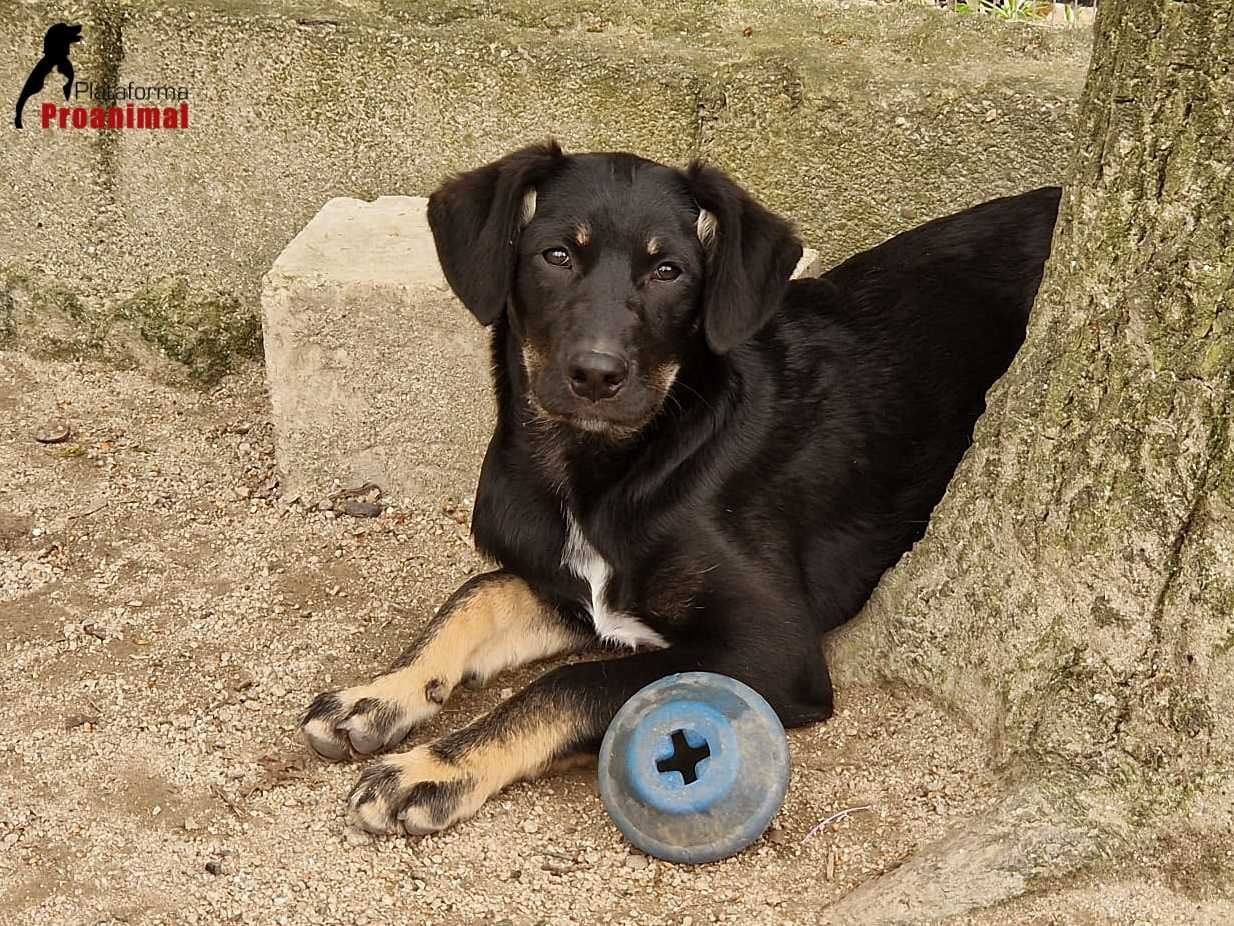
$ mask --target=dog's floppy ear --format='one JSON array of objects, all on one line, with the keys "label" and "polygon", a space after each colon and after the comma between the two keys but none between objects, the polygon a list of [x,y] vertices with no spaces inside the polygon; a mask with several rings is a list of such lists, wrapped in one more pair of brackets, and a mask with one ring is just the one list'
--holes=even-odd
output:
[{"label": "dog's floppy ear", "polygon": [[708,345],[717,355],[728,352],[761,329],[778,308],[792,273],[802,254],[802,247],[791,224],[763,207],[719,170],[694,161],[686,173],[700,211],[697,227],[707,255],[703,300],[703,326]]},{"label": "dog's floppy ear", "polygon": [[526,147],[485,166],[447,179],[429,198],[427,215],[440,263],[448,283],[467,309],[485,326],[494,322],[504,309],[513,284],[516,261],[516,247],[519,231],[535,212],[535,185],[566,157],[554,140],[542,144]]}]

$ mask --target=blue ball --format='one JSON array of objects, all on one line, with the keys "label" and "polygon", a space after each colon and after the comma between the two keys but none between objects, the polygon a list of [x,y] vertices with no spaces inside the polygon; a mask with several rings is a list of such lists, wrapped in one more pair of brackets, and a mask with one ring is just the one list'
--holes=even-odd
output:
[{"label": "blue ball", "polygon": [[647,853],[672,862],[705,863],[734,855],[761,836],[783,803],[789,781],[790,757],[783,727],[771,706],[751,687],[726,676],[701,671],[668,676],[641,689],[617,713],[604,736],[599,759],[599,787],[606,810],[629,841]]}]

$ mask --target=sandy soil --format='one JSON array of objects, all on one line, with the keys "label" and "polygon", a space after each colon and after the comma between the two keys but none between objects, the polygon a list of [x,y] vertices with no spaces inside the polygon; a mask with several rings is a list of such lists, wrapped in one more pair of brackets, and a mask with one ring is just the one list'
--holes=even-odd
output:
[{"label": "sandy soil", "polygon": [[[392,658],[444,597],[482,564],[467,541],[468,499],[399,500],[380,518],[358,519],[284,502],[274,481],[271,435],[259,371],[249,370],[208,395],[157,383],[141,375],[0,353],[0,633],[6,710],[0,717],[0,923],[307,923],[812,923],[829,901],[899,861],[993,799],[995,785],[978,744],[936,708],[873,690],[844,690],[834,722],[792,733],[793,779],[788,800],[770,833],[735,860],[694,868],[670,866],[631,851],[605,816],[589,769],[515,786],[453,831],[421,839],[375,839],[344,826],[342,800],[358,768],[323,764],[305,752],[296,735],[296,716],[319,689],[360,679]],[[1103,890],[1085,882],[997,917],[999,923],[1205,922],[1229,912],[1180,897],[1165,886]],[[461,723],[531,677],[534,671],[504,677],[486,691],[462,692],[422,735]],[[73,432],[64,444],[40,445],[34,435],[52,419],[64,419]],[[821,820],[855,807],[867,807],[813,832]]]}]

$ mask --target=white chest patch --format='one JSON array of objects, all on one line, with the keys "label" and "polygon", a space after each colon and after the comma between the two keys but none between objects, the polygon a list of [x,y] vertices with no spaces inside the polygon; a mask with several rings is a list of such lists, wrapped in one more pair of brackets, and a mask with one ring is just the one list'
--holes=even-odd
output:
[{"label": "white chest patch", "polygon": [[590,611],[596,633],[602,640],[635,648],[665,648],[668,644],[662,637],[633,616],[609,607],[606,594],[612,571],[608,563],[584,536],[572,514],[566,511],[567,539],[562,558],[562,565],[589,584],[591,593]]}]

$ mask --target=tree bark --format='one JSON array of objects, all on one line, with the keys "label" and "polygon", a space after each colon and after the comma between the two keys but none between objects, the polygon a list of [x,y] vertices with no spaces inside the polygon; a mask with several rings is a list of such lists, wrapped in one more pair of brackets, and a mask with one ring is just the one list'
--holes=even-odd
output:
[{"label": "tree bark", "polygon": [[[990,899],[1024,891],[1036,875],[1062,870],[1153,829],[1169,814],[1200,838],[1227,839],[1234,828],[1234,226],[1234,5],[1227,0],[1102,0],[1074,155],[1051,255],[1024,346],[1006,376],[992,390],[973,442],[923,540],[886,576],[862,616],[828,642],[838,681],[882,680],[919,687],[954,707],[988,738],[991,759],[1015,786],[1000,818],[972,824],[967,834],[991,851],[967,855],[966,865],[1023,873],[1005,878]],[[1012,824],[1016,806],[1028,802],[1059,850],[1055,864],[1029,864],[1032,837]],[[928,849],[906,875],[941,882],[950,845]]]}]

